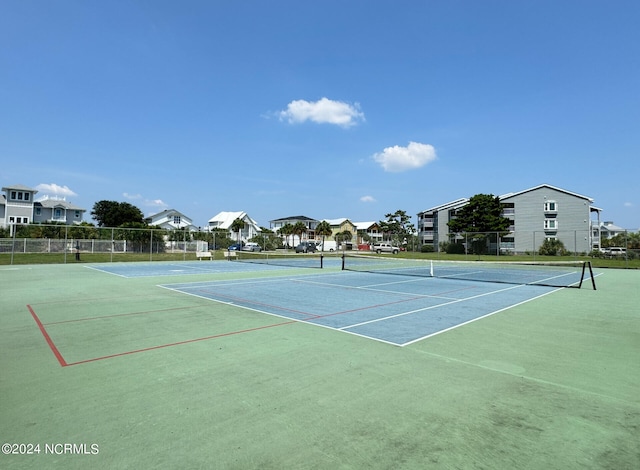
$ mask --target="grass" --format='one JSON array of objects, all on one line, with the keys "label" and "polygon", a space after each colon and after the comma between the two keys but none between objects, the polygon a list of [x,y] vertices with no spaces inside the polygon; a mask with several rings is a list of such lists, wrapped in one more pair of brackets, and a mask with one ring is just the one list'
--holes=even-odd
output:
[{"label": "grass", "polygon": [[[507,255],[503,256],[481,255],[463,255],[440,253],[401,252],[397,256],[407,258],[467,261],[538,261],[542,262],[565,261],[591,261],[593,268],[600,268],[640,269],[640,259],[608,258],[598,258],[586,256],[551,256],[529,255]],[[135,262],[160,261],[192,261],[197,259],[194,252],[175,252],[171,253],[81,253],[81,263]],[[74,253],[16,253],[12,255],[4,252],[0,257],[0,265],[54,264],[77,263]],[[212,254],[212,260],[225,260],[225,250],[214,250]],[[331,255],[325,252],[325,256]]]}]

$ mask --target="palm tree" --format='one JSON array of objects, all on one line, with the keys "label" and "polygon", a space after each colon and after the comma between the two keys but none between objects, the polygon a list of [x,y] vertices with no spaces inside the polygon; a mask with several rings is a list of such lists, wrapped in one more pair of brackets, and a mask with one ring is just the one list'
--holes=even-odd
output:
[{"label": "palm tree", "polygon": [[316,227],[315,231],[316,235],[322,236],[322,251],[324,251],[325,240],[325,236],[330,236],[334,233],[333,232],[331,228],[331,225],[325,220],[326,221],[321,221]]},{"label": "palm tree", "polygon": [[[344,230],[343,232],[338,232],[340,233],[336,234],[336,239],[338,239],[338,238],[342,241],[348,242],[352,240],[353,236],[352,232],[348,230]],[[343,245],[343,251],[346,247],[346,245]]]},{"label": "palm tree", "polygon": [[[302,235],[308,231],[307,226],[301,221],[297,221],[293,226],[293,227],[292,231],[294,235],[299,235],[299,242],[302,242]],[[294,245],[295,243],[295,238],[294,240]]]},{"label": "palm tree", "polygon": [[293,227],[294,226],[289,223],[287,223],[281,227],[278,231],[279,234],[285,238],[285,244],[288,248],[288,236],[292,234],[293,234]]},{"label": "palm tree", "polygon": [[240,234],[241,230],[245,227],[245,223],[242,219],[238,218],[236,218],[232,223],[230,227],[232,231],[237,233],[237,243],[240,244]]}]

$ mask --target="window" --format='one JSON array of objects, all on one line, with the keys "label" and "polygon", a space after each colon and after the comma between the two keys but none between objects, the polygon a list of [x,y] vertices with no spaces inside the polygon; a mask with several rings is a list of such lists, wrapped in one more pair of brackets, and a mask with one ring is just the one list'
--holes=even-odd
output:
[{"label": "window", "polygon": [[41,214],[41,209],[40,207],[36,207],[35,210],[35,214],[36,216],[40,216]]},{"label": "window", "polygon": [[29,201],[30,199],[30,194],[29,192],[15,191],[11,191],[10,194],[10,199],[12,200],[23,201]]},{"label": "window", "polygon": [[181,222],[181,217],[176,215],[176,216],[173,217],[173,223],[177,225],[179,225]]},{"label": "window", "polygon": [[54,219],[61,219],[62,217],[62,210],[58,208],[57,208],[55,209],[54,210]]},{"label": "window", "polygon": [[544,222],[544,229],[547,230],[557,230],[558,226],[557,220],[555,219],[546,219]]},{"label": "window", "polygon": [[547,212],[557,212],[557,203],[554,201],[548,201],[544,203],[544,211]]},{"label": "window", "polygon": [[506,217],[515,215],[515,203],[502,203],[502,208],[503,210],[502,215]]}]

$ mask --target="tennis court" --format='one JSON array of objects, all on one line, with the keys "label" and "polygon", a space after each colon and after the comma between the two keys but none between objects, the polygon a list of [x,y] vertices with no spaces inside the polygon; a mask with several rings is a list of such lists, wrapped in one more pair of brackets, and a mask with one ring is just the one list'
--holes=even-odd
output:
[{"label": "tennis court", "polygon": [[[322,269],[223,261],[45,265],[1,267],[0,368],[0,435],[4,444],[40,444],[40,453],[27,455],[12,451],[0,456],[1,468],[150,468],[154,467],[263,469],[406,468],[640,468],[640,398],[640,354],[639,271],[596,271],[597,291],[586,281],[580,290],[546,285],[559,275],[567,285],[577,282],[575,267],[512,283],[464,280],[459,271],[442,273],[431,264],[420,272],[371,273],[372,265],[343,271],[340,258],[326,258]],[[87,452],[63,451],[65,442]]]},{"label": "tennis court", "polygon": [[183,283],[160,286],[167,289],[260,312],[353,334],[399,346],[403,346],[553,292],[551,287],[516,285],[504,286],[491,283],[429,278],[412,278],[400,279],[395,275],[342,272],[320,276],[299,276],[280,279],[250,279],[240,281]]}]

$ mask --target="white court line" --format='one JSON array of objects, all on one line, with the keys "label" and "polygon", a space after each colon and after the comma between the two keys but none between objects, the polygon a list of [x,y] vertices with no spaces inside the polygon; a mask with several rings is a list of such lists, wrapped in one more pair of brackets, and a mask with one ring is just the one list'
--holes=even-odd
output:
[{"label": "white court line", "polygon": [[377,319],[359,323],[348,326],[342,327],[339,329],[348,328],[352,328],[381,321],[383,321],[408,315],[449,305],[462,302],[510,290],[523,287],[524,286],[518,285],[502,289],[469,297],[462,299],[458,299],[436,305],[401,313],[388,316]]}]

